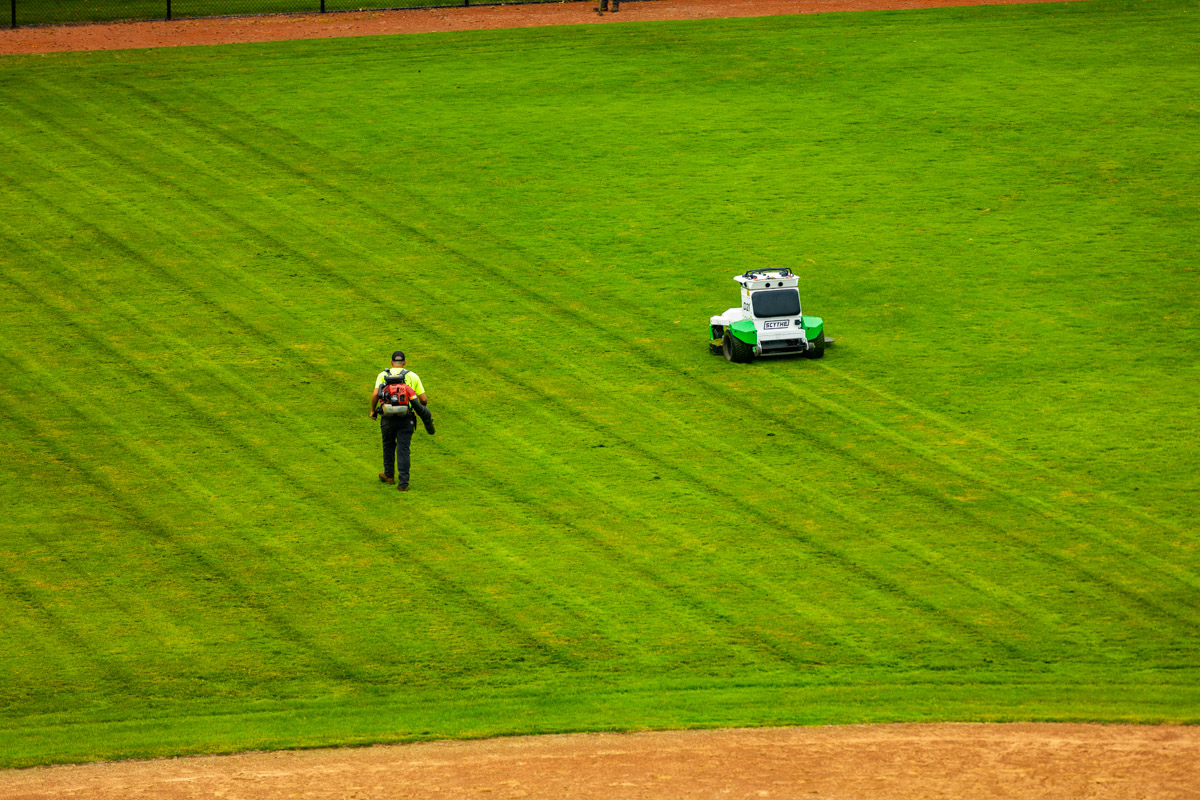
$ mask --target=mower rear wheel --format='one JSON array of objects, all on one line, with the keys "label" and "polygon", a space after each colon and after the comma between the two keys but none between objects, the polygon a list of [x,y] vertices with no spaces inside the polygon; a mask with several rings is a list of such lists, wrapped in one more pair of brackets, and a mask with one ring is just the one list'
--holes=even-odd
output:
[{"label": "mower rear wheel", "polygon": [[726,332],[723,338],[723,352],[727,361],[735,363],[748,363],[752,361],[754,357],[754,351],[752,346],[746,343]]}]

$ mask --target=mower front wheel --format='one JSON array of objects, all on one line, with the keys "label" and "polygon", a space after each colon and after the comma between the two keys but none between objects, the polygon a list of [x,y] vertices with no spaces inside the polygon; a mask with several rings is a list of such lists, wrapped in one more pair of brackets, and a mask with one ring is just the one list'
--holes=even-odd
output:
[{"label": "mower front wheel", "polygon": [[727,361],[735,363],[748,363],[752,361],[754,357],[754,350],[752,346],[733,336],[728,331],[724,334],[723,341],[723,352]]},{"label": "mower front wheel", "polygon": [[813,347],[806,354],[807,357],[811,359],[818,359],[823,358],[825,351],[825,338],[822,332],[813,342]]}]

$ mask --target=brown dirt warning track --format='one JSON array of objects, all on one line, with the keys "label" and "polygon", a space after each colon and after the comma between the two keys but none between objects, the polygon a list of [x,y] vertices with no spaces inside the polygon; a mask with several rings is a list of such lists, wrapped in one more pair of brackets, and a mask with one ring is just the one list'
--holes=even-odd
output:
[{"label": "brown dirt warning track", "polygon": [[[0,800],[104,800],[222,798],[229,800],[440,800],[452,798],[553,798],[659,800],[738,798],[823,798],[828,799],[967,798],[1151,800],[1200,799],[1200,727],[1050,724],[857,726],[569,735],[200,757],[0,771]],[[63,26],[0,30],[0,55],[233,43],[496,28],[754,16],[986,4],[990,0],[659,0],[624,4],[619,14],[596,15],[592,2]]]},{"label": "brown dirt warning track", "polygon": [[466,7],[462,8],[241,17],[0,29],[0,55],[62,51],[126,49],[431,32],[477,29],[717,18],[748,17],[846,11],[929,8],[949,6],[1039,2],[1043,0],[661,0],[623,3],[618,14],[599,15],[593,10],[597,2],[580,2]]},{"label": "brown dirt warning track", "polygon": [[1149,800],[1200,798],[1200,728],[1172,726],[1110,726],[1063,724],[890,725],[565,735],[370,747],[358,749],[294,751],[43,768],[0,773],[0,798],[7,800],[223,799],[228,800],[410,800],[570,798],[574,800],[664,800],[736,798],[795,798],[835,800],[891,800],[899,798],[977,798]]}]

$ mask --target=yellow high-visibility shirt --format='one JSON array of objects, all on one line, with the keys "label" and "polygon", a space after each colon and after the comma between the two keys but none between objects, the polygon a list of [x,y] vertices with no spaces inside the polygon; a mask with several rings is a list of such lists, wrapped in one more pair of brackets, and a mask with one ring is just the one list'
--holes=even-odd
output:
[{"label": "yellow high-visibility shirt", "polygon": [[[408,371],[404,378],[404,382],[413,389],[418,396],[425,393],[422,382],[418,375],[412,371]],[[389,375],[394,376],[398,376],[403,368],[390,368],[378,374],[375,383],[375,389],[377,390],[384,385],[385,377]]]}]

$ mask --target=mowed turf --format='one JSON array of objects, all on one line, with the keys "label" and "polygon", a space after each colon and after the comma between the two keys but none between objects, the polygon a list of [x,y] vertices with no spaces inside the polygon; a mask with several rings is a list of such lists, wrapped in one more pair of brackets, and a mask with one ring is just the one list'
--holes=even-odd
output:
[{"label": "mowed turf", "polygon": [[[1197,242],[1200,60],[1197,4],[1156,0],[528,30],[0,59],[0,505],[0,764],[569,730],[910,720],[1200,721],[1200,561],[1197,554]],[[707,317],[737,303],[734,273],[779,265],[799,270],[806,313],[821,315],[837,343],[824,359],[729,364],[706,351]],[[380,485],[378,427],[366,417],[373,377],[399,346],[425,382],[439,430],[415,435],[412,493]]]}]

